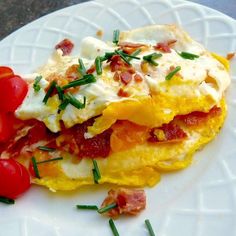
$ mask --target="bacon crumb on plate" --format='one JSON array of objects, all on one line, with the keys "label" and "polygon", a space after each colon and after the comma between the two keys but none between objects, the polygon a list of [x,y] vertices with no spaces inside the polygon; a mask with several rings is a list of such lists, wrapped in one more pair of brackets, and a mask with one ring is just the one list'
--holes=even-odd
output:
[{"label": "bacon crumb on plate", "polygon": [[146,196],[144,190],[130,189],[124,188],[120,188],[115,190],[111,189],[108,193],[108,195],[104,200],[101,206],[102,207],[108,206],[109,205],[115,203],[117,204],[117,207],[112,209],[105,213],[104,214],[110,217],[115,218],[122,214],[129,215],[136,215],[146,208]]},{"label": "bacon crumb on plate", "polygon": [[71,53],[73,48],[74,48],[74,44],[68,39],[65,39],[63,40],[55,46],[55,49],[61,49],[63,53],[63,56],[68,55]]}]

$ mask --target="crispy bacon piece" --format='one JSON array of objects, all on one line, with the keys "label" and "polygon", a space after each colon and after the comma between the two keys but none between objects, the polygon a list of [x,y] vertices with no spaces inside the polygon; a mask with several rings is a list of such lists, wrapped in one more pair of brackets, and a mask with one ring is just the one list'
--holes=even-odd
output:
[{"label": "crispy bacon piece", "polygon": [[121,88],[120,88],[117,94],[118,96],[123,97],[128,97],[131,95],[129,93],[125,91]]},{"label": "crispy bacon piece", "polygon": [[176,116],[177,119],[183,121],[186,125],[191,126],[196,126],[203,123],[210,117],[212,117],[220,115],[222,111],[221,108],[214,106],[208,113],[196,111],[186,115],[180,115]]},{"label": "crispy bacon piece", "polygon": [[70,54],[74,46],[74,44],[68,39],[64,39],[55,46],[55,49],[61,49],[63,53],[63,56],[68,55]]},{"label": "crispy bacon piece", "polygon": [[123,70],[128,68],[129,66],[128,64],[123,61],[119,55],[115,55],[109,60],[110,62],[110,67],[112,72],[119,71],[123,71]]},{"label": "crispy bacon piece", "polygon": [[96,69],[94,65],[93,65],[85,72],[88,74],[93,74],[94,73]]},{"label": "crispy bacon piece", "polygon": [[139,83],[143,81],[143,79],[139,74],[135,74],[134,77],[135,82]]},{"label": "crispy bacon piece", "polygon": [[132,189],[120,188],[116,190],[111,189],[108,193],[108,195],[103,202],[101,206],[102,207],[104,207],[113,203],[117,203],[117,207],[112,209],[104,214],[108,216],[113,218],[117,217],[122,214],[131,215],[136,215],[146,208],[146,196],[144,190],[138,190]]},{"label": "crispy bacon piece", "polygon": [[148,46],[144,45],[146,44],[137,43],[125,42],[121,42],[120,44],[119,42],[120,49],[122,49],[125,53],[130,54],[131,54],[139,48],[143,49]]},{"label": "crispy bacon piece", "polygon": [[67,69],[65,74],[68,81],[70,82],[79,78],[80,76],[78,72],[78,68],[79,66],[78,64],[74,64]]},{"label": "crispy bacon piece", "polygon": [[126,85],[131,82],[132,78],[132,74],[130,72],[126,71],[122,72],[121,71],[120,78],[122,83]]},{"label": "crispy bacon piece", "polygon": [[150,134],[150,138],[149,136],[148,141],[153,143],[160,142],[164,143],[171,142],[177,142],[181,141],[187,137],[187,135],[178,125],[171,123],[167,124],[164,124],[160,127],[151,129]]},{"label": "crispy bacon piece", "polygon": [[236,53],[228,53],[226,57],[228,61],[229,60],[230,60],[234,58]]},{"label": "crispy bacon piece", "polygon": [[158,50],[165,53],[170,53],[171,51],[171,47],[175,42],[176,44],[177,40],[170,40],[166,42],[161,42],[156,44],[158,45],[154,46],[154,49]]}]

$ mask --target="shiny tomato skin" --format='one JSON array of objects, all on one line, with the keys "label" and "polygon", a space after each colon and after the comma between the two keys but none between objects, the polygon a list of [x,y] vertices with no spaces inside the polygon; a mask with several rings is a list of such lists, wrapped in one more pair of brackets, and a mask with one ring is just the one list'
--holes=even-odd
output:
[{"label": "shiny tomato skin", "polygon": [[17,108],[23,101],[28,91],[28,86],[26,82],[19,76],[16,75],[10,78],[4,78],[0,79],[0,102],[1,100],[0,107],[0,111],[10,112],[14,112]]},{"label": "shiny tomato skin", "polygon": [[14,122],[11,115],[3,112],[0,112],[0,143],[3,142],[7,141],[10,138],[14,131],[13,126],[13,122]]},{"label": "shiny tomato skin", "polygon": [[14,73],[12,69],[8,67],[4,66],[0,66],[0,79],[6,78],[10,78],[14,76]]},{"label": "shiny tomato skin", "polygon": [[28,172],[26,168],[21,164],[13,159],[0,159],[0,196],[6,197],[14,199],[18,197],[21,194],[28,190],[30,186],[30,177]]}]

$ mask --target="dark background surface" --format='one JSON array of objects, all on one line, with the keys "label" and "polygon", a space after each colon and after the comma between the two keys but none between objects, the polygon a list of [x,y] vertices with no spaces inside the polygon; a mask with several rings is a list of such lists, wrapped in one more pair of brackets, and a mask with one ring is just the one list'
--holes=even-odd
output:
[{"label": "dark background surface", "polygon": [[[59,9],[76,4],[88,1],[86,0],[0,0],[0,40],[12,32],[26,24],[42,16]],[[236,0],[190,0],[193,2],[202,4],[210,7],[220,11],[236,19]]]}]

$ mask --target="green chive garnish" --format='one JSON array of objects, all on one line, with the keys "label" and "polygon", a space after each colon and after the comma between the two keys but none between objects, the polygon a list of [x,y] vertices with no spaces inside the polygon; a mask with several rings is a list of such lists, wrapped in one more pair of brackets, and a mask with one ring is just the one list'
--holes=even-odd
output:
[{"label": "green chive garnish", "polygon": [[165,78],[166,80],[170,80],[175,74],[181,70],[181,67],[179,66],[177,66],[174,70],[169,73]]},{"label": "green chive garnish", "polygon": [[120,31],[117,29],[113,31],[113,43],[117,45],[119,41],[119,39]]},{"label": "green chive garnish", "polygon": [[[132,57],[131,56],[134,58],[139,59],[141,58],[137,57],[136,57],[142,50],[140,48],[135,51],[130,55],[128,56]],[[129,58],[128,59],[129,61],[133,59],[131,58]]]},{"label": "green chive garnish", "polygon": [[16,200],[5,197],[0,197],[0,202],[7,204],[13,204],[16,202],[14,201]]},{"label": "green chive garnish", "polygon": [[116,203],[112,203],[112,204],[106,206],[102,208],[98,209],[98,213],[100,213],[101,214],[106,212],[117,207],[117,204]]},{"label": "green chive garnish", "polygon": [[76,205],[77,209],[91,210],[98,210],[98,207],[95,205]]},{"label": "green chive garnish", "polygon": [[96,79],[93,74],[87,74],[83,76],[83,78],[73,81],[62,87],[63,90],[73,87],[75,87],[88,84],[91,83],[96,82]]},{"label": "green chive garnish", "polygon": [[64,94],[62,88],[60,86],[56,85],[55,87],[56,87],[58,94],[60,100],[63,101],[64,95],[63,97]]},{"label": "green chive garnish", "polygon": [[[67,93],[65,96],[66,99],[69,103],[70,104],[77,108],[77,109],[81,109],[85,108],[86,101],[86,97],[84,95],[83,102],[82,104],[78,99],[76,99],[71,93]],[[60,110],[60,105],[59,108]]]},{"label": "green chive garnish", "polygon": [[105,55],[100,57],[101,59],[101,61],[105,61],[110,59],[110,58],[116,54],[115,52],[106,52]]},{"label": "green chive garnish", "polygon": [[199,58],[199,56],[198,55],[186,52],[180,52],[182,53],[178,53],[182,58],[186,59],[193,60],[197,58]]},{"label": "green chive garnish", "polygon": [[35,81],[33,85],[34,91],[36,92],[40,91],[41,87],[40,87],[39,83],[42,78],[42,76],[37,76],[35,79]]},{"label": "green chive garnish", "polygon": [[41,164],[54,161],[63,160],[63,157],[56,157],[58,158],[53,158],[46,160],[37,162],[37,164]]},{"label": "green chive garnish", "polygon": [[96,57],[95,62],[96,71],[98,75],[101,75],[102,73],[102,64],[101,57],[97,56],[99,57]]},{"label": "green chive garnish", "polygon": [[117,229],[115,225],[113,220],[111,219],[109,219],[109,224],[114,236],[119,236],[118,230]]},{"label": "green chive garnish", "polygon": [[160,54],[156,53],[153,53],[145,56],[143,56],[143,60],[147,61],[149,63],[154,66],[158,66],[158,63],[154,60],[159,58],[163,55],[159,53]]},{"label": "green chive garnish", "polygon": [[99,179],[101,179],[101,175],[99,170],[98,165],[96,161],[96,160],[93,159],[92,162],[93,160],[93,164],[94,168],[92,170],[93,173],[94,183],[98,184]]},{"label": "green chive garnish", "polygon": [[[127,64],[131,65],[131,64],[124,54],[125,53],[121,53],[123,52],[119,50],[115,50],[115,53],[119,55]],[[127,53],[127,55],[128,55],[128,54]]]},{"label": "green chive garnish", "polygon": [[35,174],[36,178],[37,178],[41,179],[40,178],[39,172],[36,160],[34,156],[31,158],[31,159],[33,166],[33,167]]},{"label": "green chive garnish", "polygon": [[78,71],[82,76],[86,75],[86,69],[82,60],[82,59],[77,60],[79,61],[79,64]]},{"label": "green chive garnish", "polygon": [[68,99],[64,99],[63,101],[59,106],[59,110],[65,110],[68,104],[69,104],[69,100]]},{"label": "green chive garnish", "polygon": [[55,81],[51,81],[53,82],[51,83],[49,88],[43,100],[43,104],[44,102],[46,104],[55,87],[56,86],[56,82]]},{"label": "green chive garnish", "polygon": [[151,225],[150,221],[147,219],[146,218],[145,223],[149,232],[149,235],[151,236],[155,236],[155,234]]},{"label": "green chive garnish", "polygon": [[48,146],[38,146],[40,147],[36,147],[40,150],[49,152],[53,152],[57,149],[46,147]]}]

